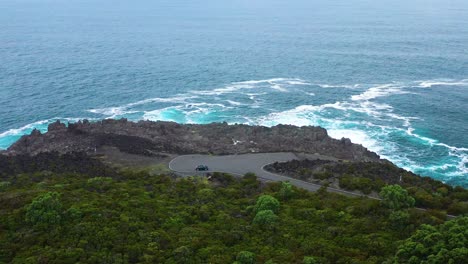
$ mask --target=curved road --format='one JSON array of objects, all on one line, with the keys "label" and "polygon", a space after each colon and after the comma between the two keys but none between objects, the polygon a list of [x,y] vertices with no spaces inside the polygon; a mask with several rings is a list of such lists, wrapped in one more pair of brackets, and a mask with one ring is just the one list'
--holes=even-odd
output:
[{"label": "curved road", "polygon": [[[267,181],[288,181],[294,186],[305,189],[309,191],[316,191],[322,186],[319,185],[265,171],[262,167],[275,162],[284,162],[299,158],[294,153],[256,153],[254,154],[228,155],[224,156],[196,155],[187,155],[179,156],[170,161],[169,166],[170,169],[180,175],[187,176],[195,175],[200,172],[195,171],[196,166],[203,164],[208,166],[210,170],[205,172],[223,172],[235,175],[240,177],[249,172],[255,173],[260,180]],[[361,197],[363,196],[372,199],[381,200],[381,199],[356,193],[346,191],[334,188],[328,187],[327,191],[343,194],[348,196]],[[335,159],[330,157],[307,154],[307,158],[312,159]],[[457,216],[451,215],[446,215],[450,220]],[[421,208],[415,208],[422,211],[427,211],[427,209]]]},{"label": "curved road", "polygon": [[[242,176],[249,172],[255,173],[260,180],[267,181],[288,181],[297,187],[305,189],[309,191],[316,191],[322,186],[319,185],[265,171],[262,167],[275,162],[284,162],[299,158],[294,153],[256,153],[254,154],[228,155],[224,156],[196,155],[188,155],[178,156],[169,163],[169,168],[173,171],[181,175],[193,175],[198,173],[194,169],[199,165],[207,165],[210,170],[206,172],[223,172],[239,176]],[[329,187],[327,191],[353,196],[363,196],[363,195],[351,192],[349,192]],[[319,156],[315,156],[317,159]]]}]

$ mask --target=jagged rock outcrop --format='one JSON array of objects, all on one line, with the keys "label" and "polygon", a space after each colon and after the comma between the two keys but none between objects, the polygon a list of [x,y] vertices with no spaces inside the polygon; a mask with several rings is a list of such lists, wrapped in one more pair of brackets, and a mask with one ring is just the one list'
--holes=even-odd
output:
[{"label": "jagged rock outcrop", "polygon": [[272,127],[241,125],[229,125],[225,123],[215,123],[203,125],[193,124],[182,124],[160,121],[156,122],[148,121],[130,122],[125,119],[117,120],[108,119],[97,122],[91,122],[84,120],[67,126],[59,121],[49,125],[47,133],[42,134],[38,131],[34,131],[29,135],[24,136],[9,148],[5,153],[9,155],[27,154],[34,155],[43,152],[53,152],[66,153],[83,151],[88,153],[92,153],[104,146],[116,147],[124,152],[150,156],[158,153],[191,154],[195,153],[228,154],[259,152],[294,152],[317,153],[343,159],[366,161],[379,161],[379,156],[360,145],[354,144],[348,139],[337,140],[328,136],[327,132],[324,128],[309,126],[299,127],[288,125],[279,125]]}]

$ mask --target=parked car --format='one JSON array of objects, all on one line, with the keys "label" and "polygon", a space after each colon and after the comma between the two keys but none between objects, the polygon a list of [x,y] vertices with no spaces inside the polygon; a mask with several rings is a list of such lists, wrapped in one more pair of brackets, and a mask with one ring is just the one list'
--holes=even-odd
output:
[{"label": "parked car", "polygon": [[197,171],[207,171],[209,170],[208,166],[204,165],[199,165],[194,169]]}]

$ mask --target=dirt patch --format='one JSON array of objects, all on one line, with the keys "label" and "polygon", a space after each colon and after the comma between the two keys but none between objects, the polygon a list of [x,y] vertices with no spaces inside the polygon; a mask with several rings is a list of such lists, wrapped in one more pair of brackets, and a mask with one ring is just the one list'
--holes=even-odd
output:
[{"label": "dirt patch", "polygon": [[160,170],[165,170],[162,168],[166,168],[168,172],[167,166],[170,161],[178,155],[171,154],[159,153],[155,153],[151,156],[135,154],[130,153],[121,151],[119,148],[115,147],[104,146],[95,150],[97,151],[95,153],[103,162],[111,166],[125,168],[125,167],[138,168],[150,168],[156,167]]}]

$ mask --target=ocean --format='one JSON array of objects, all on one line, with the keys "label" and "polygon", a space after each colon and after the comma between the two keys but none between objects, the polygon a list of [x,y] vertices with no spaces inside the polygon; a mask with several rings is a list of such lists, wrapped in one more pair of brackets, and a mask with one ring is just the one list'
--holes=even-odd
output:
[{"label": "ocean", "polygon": [[468,2],[464,0],[332,0],[289,0],[234,0],[230,1],[160,0],[125,1],[121,0],[1,0],[0,5],[0,148],[4,150],[20,137],[36,128],[46,132],[48,124],[58,119],[71,122],[81,119],[127,118],[131,120],[161,120],[189,123],[227,122],[269,126],[283,124],[323,126],[335,138],[347,137],[406,169],[455,185],[468,186]]}]

